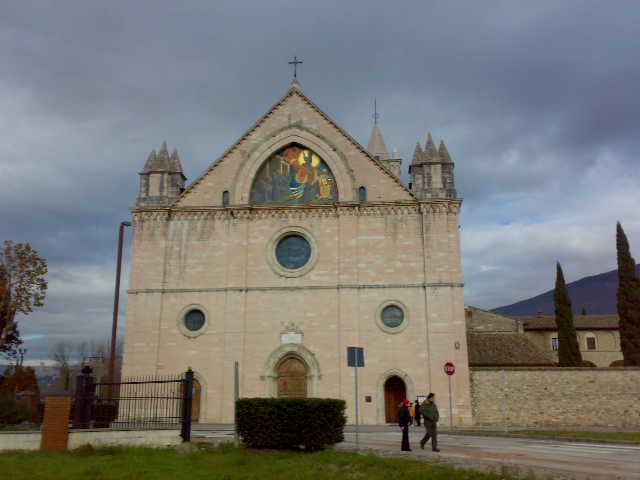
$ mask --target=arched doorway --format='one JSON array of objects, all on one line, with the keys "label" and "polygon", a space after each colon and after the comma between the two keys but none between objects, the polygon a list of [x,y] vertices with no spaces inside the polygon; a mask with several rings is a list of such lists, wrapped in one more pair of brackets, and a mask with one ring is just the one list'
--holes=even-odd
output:
[{"label": "arched doorway", "polygon": [[406,397],[406,386],[404,381],[398,376],[394,375],[387,379],[384,385],[385,413],[386,421],[388,423],[398,423],[398,406]]},{"label": "arched doorway", "polygon": [[306,397],[307,393],[308,367],[301,359],[296,356],[287,356],[279,363],[276,369],[277,377],[277,397]]}]

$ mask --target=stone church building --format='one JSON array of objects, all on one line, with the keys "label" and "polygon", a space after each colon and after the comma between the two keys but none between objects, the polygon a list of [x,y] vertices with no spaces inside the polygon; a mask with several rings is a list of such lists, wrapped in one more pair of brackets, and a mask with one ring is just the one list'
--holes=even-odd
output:
[{"label": "stone church building", "polygon": [[452,160],[443,142],[437,148],[430,135],[425,146],[417,144],[410,168],[411,182],[407,187],[400,179],[401,160],[389,154],[378,125],[374,125],[368,148],[364,148],[304,94],[295,80],[284,96],[188,187],[176,149],[170,154],[165,143],[158,153],[152,151],[140,175],[140,190],[133,212],[134,230],[123,375],[174,374],[191,367],[197,378],[195,409],[199,422],[233,422],[234,362],[239,362],[241,396],[311,396],[346,399],[349,422],[354,422],[354,370],[347,366],[347,346],[364,347],[366,365],[359,371],[360,421],[366,424],[379,424],[395,420],[398,402],[436,391],[443,421],[448,422],[448,387],[442,364],[451,360],[458,367],[452,382],[453,422],[459,426],[472,423],[459,236],[460,200],[455,191]]}]

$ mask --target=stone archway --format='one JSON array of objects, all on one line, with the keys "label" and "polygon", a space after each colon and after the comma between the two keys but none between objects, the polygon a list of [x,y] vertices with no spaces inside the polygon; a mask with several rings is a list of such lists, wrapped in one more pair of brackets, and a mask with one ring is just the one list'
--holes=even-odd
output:
[{"label": "stone archway", "polygon": [[[317,395],[318,387],[318,383],[321,378],[321,373],[318,361],[313,353],[302,344],[296,344],[291,343],[282,345],[271,353],[266,360],[263,372],[260,378],[265,382],[265,396],[274,397],[278,396],[279,367],[289,358],[295,358],[306,367],[306,396],[313,396]],[[290,364],[291,368],[294,365]]]},{"label": "stone archway", "polygon": [[[397,418],[397,407],[399,402],[406,398],[410,399],[414,398],[415,390],[413,382],[407,373],[399,369],[390,369],[383,373],[378,377],[376,403],[377,404],[376,421],[380,425],[388,422],[387,415],[387,395],[386,393],[387,387],[392,387],[394,384],[388,385],[389,380],[396,378],[404,384],[404,397],[399,399],[392,410],[393,403],[389,403],[389,412],[392,416],[391,418]],[[390,402],[394,402],[398,398],[389,399]],[[391,382],[397,382],[396,379]]]}]

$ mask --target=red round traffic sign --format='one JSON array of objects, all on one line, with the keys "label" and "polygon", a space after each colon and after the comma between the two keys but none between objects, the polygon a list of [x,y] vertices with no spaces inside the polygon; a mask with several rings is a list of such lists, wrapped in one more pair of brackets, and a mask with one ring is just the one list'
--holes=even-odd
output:
[{"label": "red round traffic sign", "polygon": [[447,375],[453,375],[455,372],[455,366],[452,362],[448,362],[444,364],[444,370]]}]

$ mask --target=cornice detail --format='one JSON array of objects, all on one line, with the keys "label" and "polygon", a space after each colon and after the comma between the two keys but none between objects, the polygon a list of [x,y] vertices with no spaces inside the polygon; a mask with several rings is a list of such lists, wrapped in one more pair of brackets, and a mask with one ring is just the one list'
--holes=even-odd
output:
[{"label": "cornice detail", "polygon": [[280,206],[251,206],[247,205],[227,207],[176,207],[168,209],[139,208],[132,210],[135,221],[163,221],[183,219],[213,219],[244,220],[274,218],[287,219],[322,218],[330,218],[342,216],[385,216],[392,215],[397,216],[423,214],[439,214],[458,215],[461,202],[457,200],[436,200],[427,202],[396,202],[374,203],[354,203],[323,205]]}]

